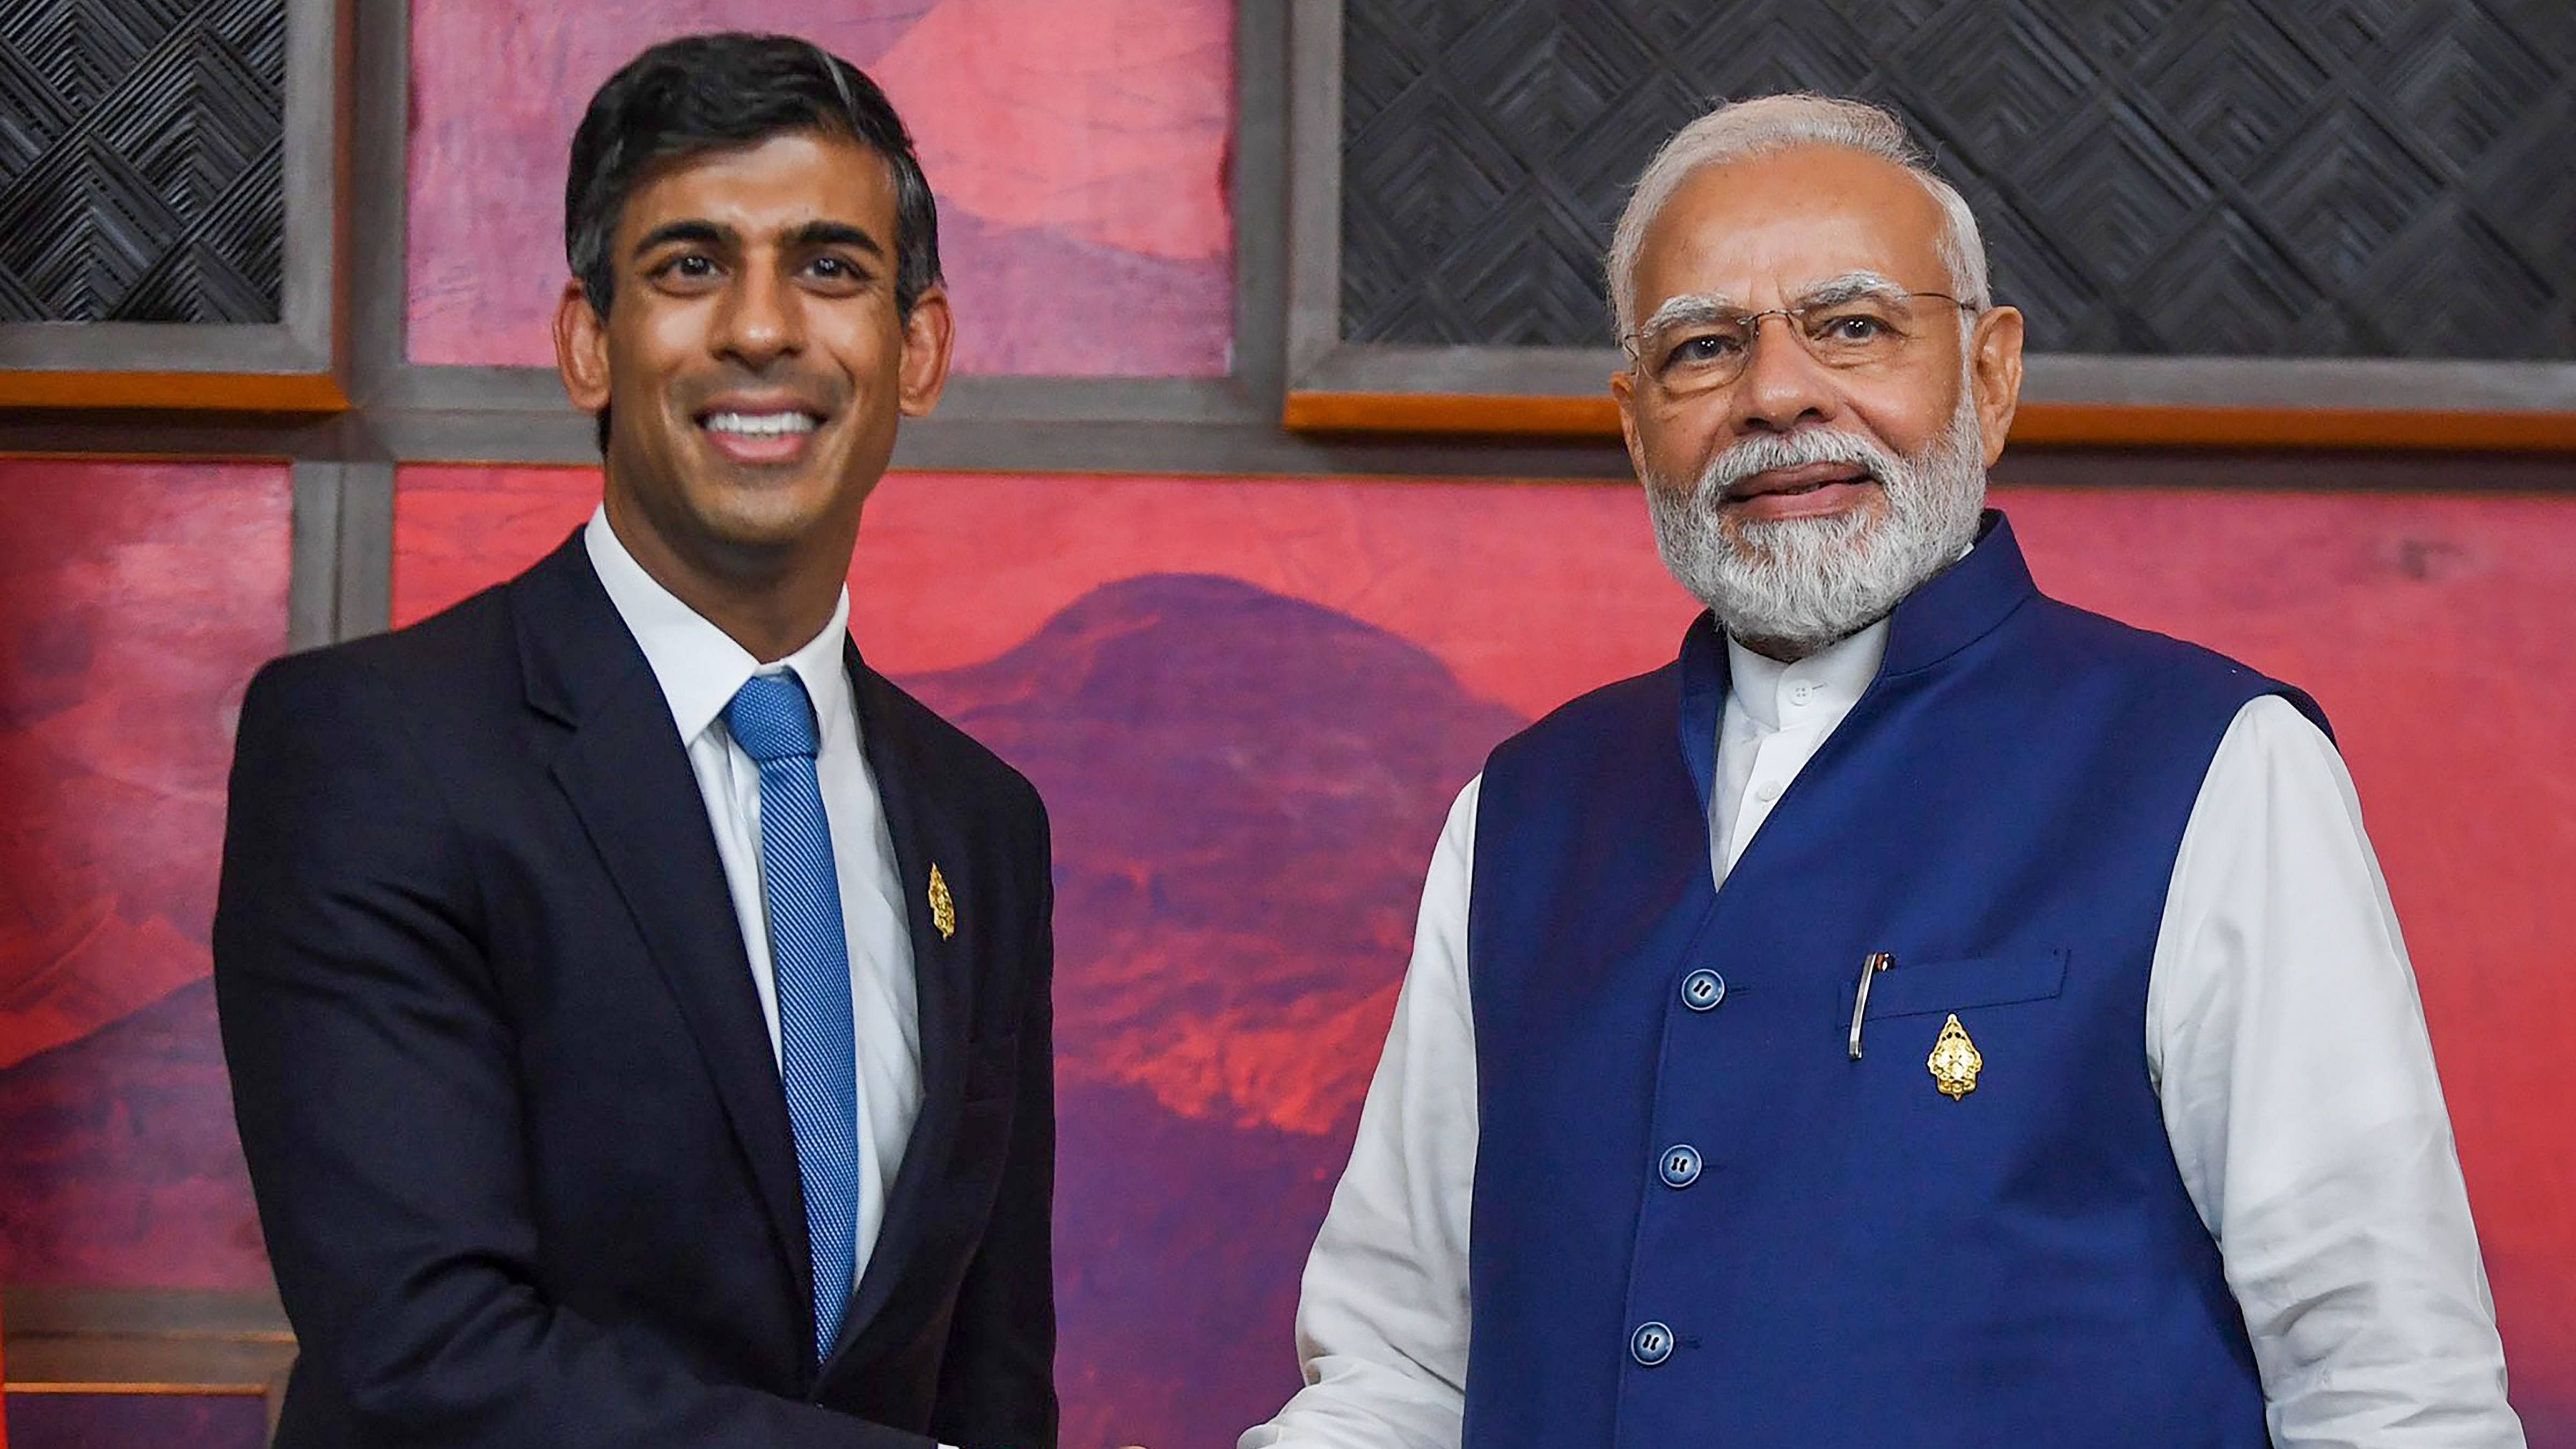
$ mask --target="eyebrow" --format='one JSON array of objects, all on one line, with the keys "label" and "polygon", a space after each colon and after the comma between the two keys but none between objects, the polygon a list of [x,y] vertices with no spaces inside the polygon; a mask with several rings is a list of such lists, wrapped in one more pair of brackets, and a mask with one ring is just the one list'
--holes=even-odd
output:
[{"label": "eyebrow", "polygon": [[[1637,335],[1645,335],[1666,327],[1739,318],[1751,310],[1722,293],[1682,294],[1668,299],[1636,329]],[[1832,305],[1868,296],[1899,297],[1908,290],[1893,279],[1874,271],[1855,270],[1811,284],[1798,298],[1794,306]]]},{"label": "eyebrow", "polygon": [[1830,305],[1867,296],[1902,297],[1909,290],[1891,278],[1872,271],[1858,270],[1839,275],[1814,285],[1803,295],[1798,305]]},{"label": "eyebrow", "polygon": [[1732,299],[1721,294],[1683,294],[1668,299],[1636,327],[1636,335],[1643,336],[1671,326],[1709,322],[1742,316],[1745,310]]},{"label": "eyebrow", "polygon": [[639,239],[632,251],[639,257],[660,247],[677,243],[692,243],[709,246],[728,247],[739,245],[739,235],[731,228],[707,221],[692,219],[671,222],[655,227]]},{"label": "eyebrow", "polygon": [[[743,240],[736,229],[703,219],[684,219],[657,226],[640,238],[633,251],[639,256],[667,245],[685,243],[724,248],[738,248]],[[810,221],[793,228],[786,234],[785,243],[789,248],[804,249],[834,245],[848,246],[882,259],[887,251],[867,230],[845,223],[829,221]]]},{"label": "eyebrow", "polygon": [[790,247],[805,248],[832,245],[848,246],[882,259],[887,255],[886,249],[865,229],[845,223],[829,221],[811,221],[796,227],[787,234],[786,241]]}]

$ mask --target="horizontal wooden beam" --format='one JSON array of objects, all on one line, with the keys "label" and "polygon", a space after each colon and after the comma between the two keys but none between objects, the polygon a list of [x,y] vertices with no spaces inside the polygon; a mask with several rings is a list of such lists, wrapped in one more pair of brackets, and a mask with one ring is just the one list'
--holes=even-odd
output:
[{"label": "horizontal wooden beam", "polygon": [[66,410],[110,409],[314,415],[337,414],[353,406],[338,378],[328,373],[240,373],[81,371],[33,369],[0,369],[0,408]]},{"label": "horizontal wooden beam", "polygon": [[[2448,451],[2576,452],[2576,412],[2158,406],[2026,402],[2018,413],[2011,438],[2018,444],[2045,446],[2437,450]],[[1609,397],[1299,391],[1287,394],[1282,421],[1291,432],[1617,439],[1618,413]]]},{"label": "horizontal wooden beam", "polygon": [[271,1391],[294,1360],[296,1343],[273,1294],[172,1290],[76,1290],[13,1286],[5,1293],[5,1382],[9,1394],[88,1393],[258,1395]]}]

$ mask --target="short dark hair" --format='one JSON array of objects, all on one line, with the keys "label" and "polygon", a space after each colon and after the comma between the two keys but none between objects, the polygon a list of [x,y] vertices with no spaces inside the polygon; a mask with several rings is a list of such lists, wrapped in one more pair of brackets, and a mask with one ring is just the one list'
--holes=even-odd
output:
[{"label": "short dark hair", "polygon": [[905,319],[921,296],[941,281],[935,203],[904,124],[879,87],[855,66],[808,41],[783,35],[724,32],[683,37],[652,46],[622,68],[595,93],[572,140],[566,189],[565,243],[568,262],[595,311],[606,317],[615,289],[614,236],[625,201],[650,169],[671,159],[755,144],[786,132],[820,131],[857,141],[880,154],[892,170],[896,191],[895,304]]}]

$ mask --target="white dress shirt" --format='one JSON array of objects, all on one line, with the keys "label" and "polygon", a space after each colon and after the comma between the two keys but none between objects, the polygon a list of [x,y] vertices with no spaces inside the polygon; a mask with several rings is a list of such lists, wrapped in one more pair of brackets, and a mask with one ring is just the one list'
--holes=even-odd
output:
[{"label": "white dress shirt", "polygon": [[850,961],[862,1153],[855,1272],[864,1275],[922,1098],[917,990],[900,880],[878,790],[864,755],[844,651],[850,602],[845,588],[829,623],[815,638],[781,661],[766,666],[652,578],[618,540],[602,509],[595,512],[585,531],[586,551],[608,594],[650,664],[671,712],[702,795],[776,1059],[780,1049],[780,1027],[763,889],[758,766],[733,740],[721,715],[735,693],[753,675],[794,671],[812,700],[820,732],[816,767],[830,835]]},{"label": "white dress shirt", "polygon": [[[2252,1341],[2276,1445],[2370,1449],[2374,1446],[2522,1446],[2522,1429],[2505,1399],[2502,1348],[2413,976],[2348,774],[2329,740],[2285,700],[2265,696],[2242,708],[2216,750],[2180,844],[2154,954],[2144,1023],[2148,1066],[2184,1186],[2217,1244]],[[1479,779],[1461,792],[1432,856],[1412,959],[1348,1165],[1305,1269],[1296,1333],[1306,1385],[1271,1422],[1243,1434],[1239,1449],[1456,1449],[1469,1356],[1468,1224],[1479,1125],[1466,941]],[[1712,875],[1721,884],[1780,796],[1873,681],[1886,647],[1885,623],[1788,666],[1729,643],[1730,693],[1722,717],[1710,819]]]}]

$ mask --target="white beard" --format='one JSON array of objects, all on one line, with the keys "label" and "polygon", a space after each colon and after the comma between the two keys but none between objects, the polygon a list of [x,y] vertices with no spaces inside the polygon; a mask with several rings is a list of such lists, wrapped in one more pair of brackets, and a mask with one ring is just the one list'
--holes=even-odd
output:
[{"label": "white beard", "polygon": [[[1646,491],[1659,551],[1670,572],[1735,637],[1809,654],[1856,633],[1890,613],[1907,595],[1959,559],[1975,539],[1985,495],[1981,429],[1972,396],[1964,392],[1948,429],[1913,457],[1900,458],[1863,436],[1839,431],[1806,431],[1750,437],[1718,455],[1686,494],[1649,476]],[[1847,464],[1865,469],[1883,487],[1885,512],[1857,511],[1830,517],[1726,523],[1718,510],[1728,488],[1758,473],[1813,463]]]}]

